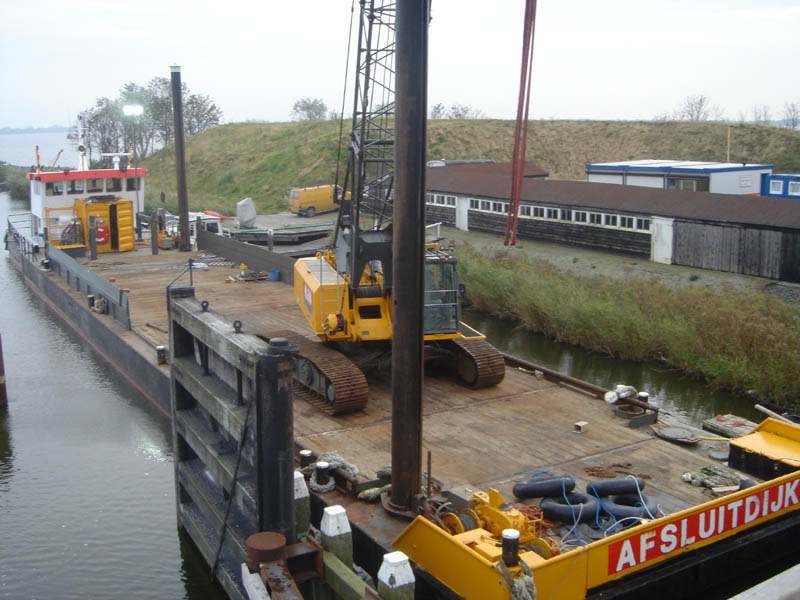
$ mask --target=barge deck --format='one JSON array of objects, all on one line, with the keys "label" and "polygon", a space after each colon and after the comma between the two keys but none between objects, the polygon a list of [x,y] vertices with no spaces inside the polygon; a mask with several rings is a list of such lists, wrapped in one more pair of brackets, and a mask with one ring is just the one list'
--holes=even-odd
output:
[{"label": "barge deck", "polygon": [[[694,451],[656,437],[648,427],[630,428],[626,420],[614,416],[614,408],[604,402],[599,388],[521,364],[508,357],[506,378],[494,388],[471,390],[438,373],[426,374],[423,399],[423,450],[432,453],[432,476],[442,489],[456,489],[467,499],[473,491],[495,488],[510,502],[514,483],[529,473],[543,471],[574,476],[581,490],[599,469],[645,477],[648,495],[667,515],[709,501],[708,492],[681,480],[686,471],[696,472],[713,463],[702,441]],[[191,272],[196,300],[207,301],[210,309],[229,321],[241,321],[245,334],[289,328],[313,339],[313,335],[295,301],[291,285],[270,280],[234,281],[240,257],[216,258],[205,252],[181,253],[175,251],[152,254],[148,244],[139,243],[135,252],[102,255],[96,260],[83,262],[92,273],[122,289],[127,296],[130,313],[130,330],[108,316],[90,312],[85,295],[54,273],[44,271],[21,253],[9,253],[33,288],[162,411],[169,415],[169,365],[159,364],[157,346],[169,345],[166,286],[182,273],[189,258],[208,266]],[[370,377],[370,396],[365,410],[333,418],[300,398],[294,398],[294,436],[296,444],[320,454],[335,451],[369,478],[391,463],[391,385],[388,377]],[[368,504],[336,491],[315,496],[316,519],[325,505],[340,504],[346,507],[355,531],[385,551],[408,523],[387,514],[379,504]],[[87,320],[107,332],[104,336],[118,347],[104,350],[86,324]],[[135,357],[142,365],[132,368],[127,357]],[[186,273],[180,283],[188,283]]]}]

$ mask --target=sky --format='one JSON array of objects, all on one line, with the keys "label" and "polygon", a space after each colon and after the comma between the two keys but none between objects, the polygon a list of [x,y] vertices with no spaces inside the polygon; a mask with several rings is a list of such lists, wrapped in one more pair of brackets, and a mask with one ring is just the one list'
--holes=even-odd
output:
[{"label": "sky", "polygon": [[[102,0],[7,0],[0,19],[0,127],[71,125],[77,114],[103,96],[116,98],[125,82],[144,85],[155,76],[170,77],[170,64],[182,65],[182,78],[192,92],[209,95],[223,111],[224,123],[251,120],[288,121],[295,100],[307,97],[322,98],[330,109],[340,110],[352,0],[259,1],[143,0],[125,2]],[[800,0],[539,0],[535,31],[531,119],[648,119],[673,112],[688,95],[704,94],[728,119],[737,120],[756,106],[767,106],[773,119],[782,117],[785,102],[800,102],[799,63]],[[521,57],[524,0],[433,0],[429,39],[429,104],[465,104],[492,118],[515,118]]]}]

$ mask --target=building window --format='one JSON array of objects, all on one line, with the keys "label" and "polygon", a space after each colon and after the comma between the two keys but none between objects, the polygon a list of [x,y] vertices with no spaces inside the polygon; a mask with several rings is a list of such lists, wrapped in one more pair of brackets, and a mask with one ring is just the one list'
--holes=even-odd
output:
[{"label": "building window", "polygon": [[432,194],[426,194],[426,204],[433,204],[434,202],[434,195]]},{"label": "building window", "polygon": [[546,217],[550,219],[557,219],[558,217],[558,209],[550,208],[549,207],[546,211]]},{"label": "building window", "polygon": [[590,213],[589,215],[589,219],[591,224],[601,225],[602,223],[602,214],[598,213]]},{"label": "building window", "polygon": [[481,206],[481,210],[488,211],[492,210],[491,209],[491,203],[488,201],[483,200],[480,202]]},{"label": "building window", "polygon": [[446,199],[446,204],[449,206],[456,206],[456,197],[454,196],[447,196]]},{"label": "building window", "polygon": [[532,212],[531,211],[532,207],[527,205],[521,205],[519,208],[519,215],[522,216],[527,217],[531,217]]},{"label": "building window", "polygon": [[620,226],[626,228],[631,228],[631,230],[634,226],[634,219],[631,217],[621,216],[620,219]]},{"label": "building window", "polygon": [[586,223],[587,221],[587,213],[582,211],[575,211],[574,214],[574,220],[575,222]]},{"label": "building window", "polygon": [[496,212],[500,213],[504,212],[503,209],[503,203],[499,202],[493,202],[492,205],[492,212]]},{"label": "building window", "polygon": [[86,189],[87,193],[99,193],[103,192],[103,179],[89,179],[86,183]]},{"label": "building window", "polygon": [[533,216],[539,218],[544,218],[545,214],[544,208],[542,207],[533,207]]},{"label": "building window", "polygon": [[63,195],[63,182],[46,182],[46,196]]},{"label": "building window", "polygon": [[566,221],[571,221],[572,219],[572,211],[567,209],[561,209],[560,212],[560,219]]},{"label": "building window", "polygon": [[783,193],[783,181],[779,180],[770,180],[770,186],[769,190],[770,194],[777,194],[779,195]]},{"label": "building window", "polygon": [[120,192],[122,189],[122,180],[118,178],[114,178],[110,179],[106,179],[106,192]]},{"label": "building window", "polygon": [[641,218],[637,218],[636,221],[636,229],[641,230],[650,230],[650,219]]},{"label": "building window", "polygon": [[470,209],[479,209],[480,205],[479,200],[471,198],[469,201],[470,203]]},{"label": "building window", "polygon": [[788,184],[788,195],[800,195],[800,181],[789,181]]},{"label": "building window", "polygon": [[608,226],[617,226],[617,216],[615,215],[610,215],[606,214],[605,216],[604,214],[604,224]]}]

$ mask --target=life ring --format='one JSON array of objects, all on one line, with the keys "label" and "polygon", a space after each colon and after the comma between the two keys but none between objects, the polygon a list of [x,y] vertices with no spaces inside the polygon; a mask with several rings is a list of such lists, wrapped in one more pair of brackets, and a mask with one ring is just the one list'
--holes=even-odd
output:
[{"label": "life ring", "polygon": [[106,225],[102,224],[98,224],[96,227],[96,231],[95,235],[96,243],[100,244],[108,242],[108,229]]},{"label": "life ring", "polygon": [[595,521],[597,514],[597,499],[580,492],[571,492],[565,496],[544,498],[540,504],[544,518],[559,521],[563,523],[588,522]]},{"label": "life ring", "polygon": [[515,484],[512,491],[515,497],[521,499],[555,496],[561,494],[571,492],[575,486],[575,480],[571,477],[566,476],[562,477],[555,477],[533,478],[526,481]]},{"label": "life ring", "polygon": [[626,494],[635,494],[644,489],[645,483],[643,479],[639,477],[627,477],[587,483],[586,492],[596,497],[602,497],[611,495]]},{"label": "life ring", "polygon": [[649,499],[645,494],[629,494],[615,495],[601,498],[600,502],[603,510],[618,520],[630,517],[643,518],[654,518],[658,510],[657,503]]}]

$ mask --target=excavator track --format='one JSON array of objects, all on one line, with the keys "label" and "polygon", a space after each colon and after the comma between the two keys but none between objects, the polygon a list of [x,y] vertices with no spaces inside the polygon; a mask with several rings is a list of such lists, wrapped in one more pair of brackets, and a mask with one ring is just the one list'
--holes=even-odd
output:
[{"label": "excavator track", "polygon": [[503,380],[505,373],[505,360],[502,354],[484,339],[467,340],[463,339],[453,339],[448,341],[456,347],[456,369],[460,379],[469,387],[476,389],[494,386]]},{"label": "excavator track", "polygon": [[296,396],[305,400],[331,415],[339,415],[363,409],[368,399],[368,386],[364,373],[344,355],[318,342],[314,342],[291,330],[281,330],[259,334],[266,339],[282,337],[287,339],[289,343],[298,347],[298,354],[294,356],[296,370],[294,382],[294,391]]}]

